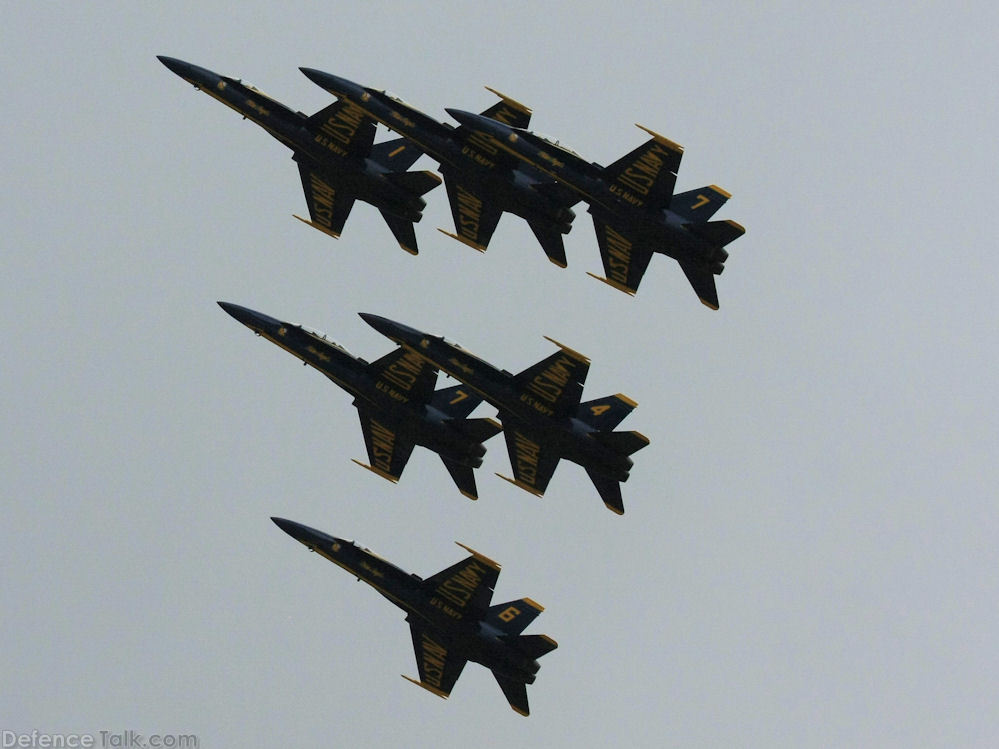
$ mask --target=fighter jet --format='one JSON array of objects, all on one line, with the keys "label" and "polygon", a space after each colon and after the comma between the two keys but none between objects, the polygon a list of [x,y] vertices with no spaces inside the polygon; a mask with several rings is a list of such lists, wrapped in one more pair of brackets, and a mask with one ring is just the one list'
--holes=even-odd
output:
[{"label": "fighter jet", "polygon": [[564,458],[583,466],[608,509],[620,515],[624,512],[620,483],[627,480],[633,462],[629,456],[647,445],[649,440],[638,432],[612,431],[638,404],[621,394],[580,403],[589,362],[585,356],[549,338],[560,350],[516,375],[498,369],[441,337],[431,335],[376,315],[361,313],[361,317],[371,326],[406,349],[427,359],[435,366],[464,384],[498,409],[506,440],[514,477],[500,477],[537,496],[543,495],[560,459]]},{"label": "fighter jet", "polygon": [[655,251],[676,259],[701,302],[713,310],[719,307],[714,276],[722,273],[728,254],[724,247],[746,232],[742,226],[732,220],[708,221],[731,195],[714,185],[674,195],[673,191],[683,151],[681,146],[646,128],[638,126],[652,136],[650,140],[607,167],[588,162],[566,147],[528,131],[468,112],[448,108],[448,113],[465,126],[491,138],[493,144],[552,177],[581,196],[589,205],[588,212],[592,215],[606,277],[595,277],[624,292],[634,295]]},{"label": "fighter jet", "polygon": [[537,659],[556,648],[558,643],[546,635],[522,635],[523,631],[544,608],[529,598],[489,606],[501,565],[462,544],[457,544],[472,554],[468,558],[426,579],[406,572],[350,540],[338,538],[289,520],[273,517],[275,523],[295,539],[370,585],[405,612],[411,631],[420,680],[403,677],[443,698],[449,696],[467,661],[476,662],[491,670],[513,709],[526,717],[529,713],[526,685],[534,683],[539,667]]},{"label": "fighter jet", "polygon": [[421,219],[425,201],[421,196],[441,183],[440,177],[429,171],[407,172],[421,154],[402,138],[373,145],[376,124],[359,109],[348,102],[337,102],[310,116],[293,111],[251,86],[175,58],[158,56],[159,60],[174,73],[255,123],[292,150],[299,169],[311,220],[294,217],[335,238],[339,237],[356,199],[371,204],[379,210],[402,249],[415,255],[418,251],[413,224]]},{"label": "fighter jet", "polygon": [[435,391],[438,371],[423,358],[403,349],[396,349],[371,363],[354,356],[319,333],[234,304],[219,301],[222,309],[255,332],[313,367],[354,397],[353,404],[358,410],[369,463],[353,462],[394,483],[398,481],[415,445],[426,447],[439,455],[462,495],[475,500],[477,492],[473,469],[481,466],[485,450],[483,443],[503,428],[490,418],[466,418],[483,399],[467,388],[458,386]]},{"label": "fighter jet", "polygon": [[[567,266],[562,235],[569,232],[575,214],[570,208],[580,197],[536,170],[525,166],[481,135],[465,128],[439,122],[384,91],[363,87],[351,81],[313,69],[301,68],[303,73],[324,89],[361,109],[365,114],[410,140],[422,151],[439,163],[449,197],[456,233],[439,231],[479,251],[485,251],[504,210],[520,216],[527,221],[551,262],[561,267]],[[517,127],[528,127],[532,111],[522,104],[488,87],[502,100],[485,110],[481,115]]]}]

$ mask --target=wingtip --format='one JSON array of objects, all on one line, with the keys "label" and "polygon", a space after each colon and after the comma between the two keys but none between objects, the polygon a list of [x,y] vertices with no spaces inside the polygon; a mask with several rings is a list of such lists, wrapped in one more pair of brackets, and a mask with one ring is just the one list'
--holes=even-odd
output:
[{"label": "wingtip", "polygon": [[450,232],[442,228],[438,227],[438,231],[447,236],[464,244],[481,253],[485,252],[487,248],[485,245],[478,244],[456,234]]},{"label": "wingtip", "polygon": [[636,293],[637,289],[633,289],[610,279],[595,274],[587,271],[588,276],[602,282],[611,287],[628,295],[633,297]]}]

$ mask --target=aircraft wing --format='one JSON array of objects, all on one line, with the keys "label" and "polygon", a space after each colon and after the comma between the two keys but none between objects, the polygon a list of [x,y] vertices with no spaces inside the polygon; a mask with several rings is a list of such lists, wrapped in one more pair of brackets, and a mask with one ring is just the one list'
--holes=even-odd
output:
[{"label": "aircraft wing", "polygon": [[357,407],[369,461],[368,465],[355,461],[356,463],[393,482],[398,481],[414,449],[414,443],[399,438],[395,424],[380,416],[376,419],[371,411],[358,404]]},{"label": "aircraft wing", "polygon": [[688,280],[702,303],[713,310],[718,310],[719,304],[714,275],[709,269],[694,265],[687,261],[678,261]]},{"label": "aircraft wing", "polygon": [[374,120],[366,116],[360,108],[346,100],[338,100],[307,119],[306,126],[311,132],[316,132],[317,141],[326,146],[331,153],[342,157],[360,160],[369,156],[375,136],[376,124]]},{"label": "aircraft wing", "polygon": [[481,192],[466,183],[462,183],[453,177],[445,175],[445,183],[457,234],[443,233],[481,252],[485,251],[502,215],[502,210],[484,199]]},{"label": "aircraft wing", "polygon": [[437,637],[425,628],[415,623],[411,623],[411,632],[420,679],[419,681],[406,677],[410,681],[445,699],[449,696],[466,663],[466,659],[450,652],[450,643],[443,639]]},{"label": "aircraft wing", "polygon": [[407,349],[401,347],[391,351],[385,355],[367,365],[367,372],[375,381],[375,386],[379,391],[388,393],[401,402],[411,402],[426,404],[434,398],[434,391],[438,377],[438,370],[424,358]]},{"label": "aircraft wing", "polygon": [[603,177],[612,184],[612,189],[618,194],[626,197],[627,201],[633,205],[650,209],[660,209],[669,206],[675,185],[677,173],[683,154],[683,147],[643,127],[639,126],[654,137],[608,167],[603,171]]},{"label": "aircraft wing", "polygon": [[473,554],[464,560],[422,581],[422,589],[431,597],[431,603],[448,609],[450,615],[458,621],[469,615],[481,617],[489,606],[498,577],[500,568],[497,563],[467,547],[462,546]]},{"label": "aircraft wing", "polygon": [[594,215],[593,220],[605,274],[604,278],[591,275],[619,290],[632,295],[636,292],[652,258],[653,250],[651,246],[643,242],[634,242],[608,223]]},{"label": "aircraft wing", "polygon": [[565,416],[572,412],[579,404],[583,386],[588,372],[589,360],[581,354],[551,339],[546,339],[559,346],[560,350],[514,376],[514,382],[531,401],[541,413],[557,416]]},{"label": "aircraft wing", "polygon": [[355,197],[330,179],[328,173],[306,157],[296,154],[294,158],[298,163],[311,221],[306,221],[297,216],[301,220],[319,230],[338,239],[354,204]]},{"label": "aircraft wing", "polygon": [[505,426],[504,433],[506,440],[514,478],[500,477],[539,497],[543,495],[560,460],[560,456],[544,446],[541,441],[518,427]]}]

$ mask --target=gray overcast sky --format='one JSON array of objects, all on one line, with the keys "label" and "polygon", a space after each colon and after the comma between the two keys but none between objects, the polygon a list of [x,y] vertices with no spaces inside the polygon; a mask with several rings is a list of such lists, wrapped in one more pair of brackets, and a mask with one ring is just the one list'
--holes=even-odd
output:
[{"label": "gray overcast sky", "polygon": [[[997,20],[995,3],[762,3],[506,3],[234,3],[210,1],[184,4],[18,3],[6,8],[0,39],[4,75],[0,410],[5,430],[0,469],[3,502],[0,729],[198,733],[204,746],[657,745],[684,746],[995,746],[999,741],[997,664],[996,333],[995,215]],[[239,78],[310,114],[331,100],[296,69],[311,66],[394,92],[440,120],[447,105],[478,111],[493,102],[488,84],[534,107],[534,129],[557,136],[588,158],[607,164],[643,141],[638,121],[686,147],[677,190],[715,183],[734,194],[720,214],[746,226],[719,281],[720,312],[700,306],[673,260],[657,255],[635,299],[586,277],[601,269],[590,218],[582,208],[567,242],[568,270],[548,264],[523,220],[506,215],[484,256],[434,231],[452,226],[443,188],[429,194],[417,258],[401,252],[374,209],[358,203],[339,241],[291,219],[306,210],[296,169],[285,147],[163,68],[154,55],[169,54]],[[564,462],[540,501],[493,476],[510,470],[501,438],[490,441],[476,503],[460,497],[436,456],[420,449],[395,487],[349,462],[365,453],[350,397],[220,311],[219,298],[322,329],[355,354],[374,359],[391,346],[355,315],[368,310],[444,335],[513,372],[551,353],[547,334],[592,358],[586,398],[622,391],[640,403],[623,426],[650,436],[624,489],[626,515],[608,513],[580,467]],[[549,633],[561,647],[543,660],[527,720],[511,712],[488,671],[470,664],[446,703],[398,678],[417,671],[401,611],[282,534],[267,518],[276,513],[355,540],[423,576],[463,558],[457,539],[503,563],[496,601],[528,595],[547,607],[529,631]]]}]

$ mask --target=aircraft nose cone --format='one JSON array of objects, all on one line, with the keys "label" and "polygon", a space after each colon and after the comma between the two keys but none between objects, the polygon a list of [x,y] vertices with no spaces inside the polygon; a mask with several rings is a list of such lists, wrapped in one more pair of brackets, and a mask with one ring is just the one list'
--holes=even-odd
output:
[{"label": "aircraft nose cone", "polygon": [[238,321],[257,332],[263,331],[272,332],[286,325],[275,318],[239,305],[227,302],[219,301],[219,306],[231,316]]},{"label": "aircraft nose cone", "polygon": [[334,537],[300,523],[279,517],[271,517],[271,519],[278,527],[296,540],[312,549],[319,547],[337,549],[340,541]]},{"label": "aircraft nose cone", "polygon": [[413,328],[380,316],[368,313],[359,313],[359,316],[368,324],[381,334],[391,339],[408,343],[412,345],[425,336],[419,331]]},{"label": "aircraft nose cone", "polygon": [[299,67],[300,71],[312,81],[319,86],[336,95],[343,95],[349,92],[357,92],[361,89],[358,85],[346,79],[315,69],[304,67]]},{"label": "aircraft nose cone", "polygon": [[190,64],[179,59],[163,55],[157,55],[158,60],[174,73],[183,77],[187,73],[191,67]]},{"label": "aircraft nose cone", "polygon": [[445,111],[454,119],[463,125],[479,129],[482,129],[483,125],[495,124],[495,121],[489,119],[468,111],[454,108],[445,108]]}]

